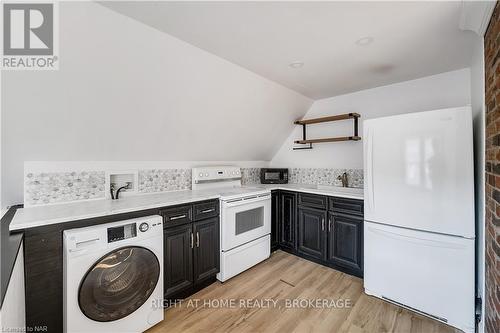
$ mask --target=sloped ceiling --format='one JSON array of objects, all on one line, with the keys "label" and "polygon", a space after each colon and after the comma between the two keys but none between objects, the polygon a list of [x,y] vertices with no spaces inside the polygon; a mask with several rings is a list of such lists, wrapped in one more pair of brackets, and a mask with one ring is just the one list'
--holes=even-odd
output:
[{"label": "sloped ceiling", "polygon": [[[112,9],[181,39],[284,85],[314,99],[323,98],[413,79],[466,67],[470,64],[473,47],[474,33],[460,30],[459,25],[463,1],[390,1],[272,2],[260,1],[254,2],[232,1],[213,2],[126,1],[101,2]],[[374,40],[370,45],[358,46],[356,41],[367,37]],[[288,65],[296,60],[305,63],[301,69],[292,69]]]},{"label": "sloped ceiling", "polygon": [[60,10],[60,70],[52,72],[8,72],[4,74],[4,103],[7,120],[18,121],[33,140],[21,150],[40,151],[31,158],[97,159],[222,160],[269,160],[290,130],[293,119],[304,114],[312,103],[310,99],[209,53],[97,4],[62,2]]},{"label": "sloped ceiling", "polygon": [[293,120],[304,115],[312,103],[311,99],[187,43],[93,2],[60,2],[60,67],[59,71],[7,71],[2,73],[2,153],[3,191],[22,193],[23,161],[116,160],[120,161],[233,160],[270,160],[293,128]]}]

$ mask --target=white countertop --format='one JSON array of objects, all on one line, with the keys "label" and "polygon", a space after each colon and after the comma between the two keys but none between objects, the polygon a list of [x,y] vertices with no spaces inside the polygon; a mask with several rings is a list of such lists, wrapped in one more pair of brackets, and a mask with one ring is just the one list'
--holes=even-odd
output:
[{"label": "white countertop", "polygon": [[[101,200],[85,201],[72,203],[41,206],[18,209],[9,227],[11,231],[79,220],[136,211],[199,201],[214,199],[218,199],[227,192],[227,189],[222,189],[204,190],[188,190],[139,195],[122,198],[118,200]],[[329,186],[321,186],[301,184],[274,184],[270,185],[260,184],[251,184],[252,190],[259,189],[275,190],[279,189],[296,191],[331,196],[343,197],[363,200],[363,189],[344,188]]]},{"label": "white countertop", "polygon": [[261,187],[266,188],[272,190],[286,190],[316,194],[321,195],[341,197],[362,200],[364,199],[363,188],[346,188],[324,185],[297,184],[259,184],[255,187]]}]

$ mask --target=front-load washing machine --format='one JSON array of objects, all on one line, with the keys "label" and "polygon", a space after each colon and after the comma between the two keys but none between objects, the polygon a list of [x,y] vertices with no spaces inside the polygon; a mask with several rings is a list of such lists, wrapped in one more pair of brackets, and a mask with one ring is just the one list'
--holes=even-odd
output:
[{"label": "front-load washing machine", "polygon": [[159,215],[140,218],[68,230],[63,232],[64,280],[64,328],[66,332],[142,332],[163,320],[163,234],[162,219]]}]

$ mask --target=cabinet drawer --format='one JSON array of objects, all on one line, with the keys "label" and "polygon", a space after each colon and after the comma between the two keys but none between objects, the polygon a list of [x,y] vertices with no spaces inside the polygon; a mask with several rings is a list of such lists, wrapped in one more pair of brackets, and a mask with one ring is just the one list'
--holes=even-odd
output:
[{"label": "cabinet drawer", "polygon": [[298,204],[302,206],[304,206],[322,209],[326,209],[327,207],[327,197],[319,195],[302,193],[299,193],[298,200]]},{"label": "cabinet drawer", "polygon": [[334,212],[363,216],[364,212],[364,201],[360,200],[345,198],[333,197],[329,197],[329,209]]},{"label": "cabinet drawer", "polygon": [[189,223],[193,221],[192,206],[190,205],[184,205],[180,206],[176,206],[160,210],[160,214],[163,218],[164,224],[164,228],[166,227],[184,224],[185,223]]},{"label": "cabinet drawer", "polygon": [[219,214],[219,202],[217,201],[208,201],[210,202],[206,202],[194,204],[193,209],[194,220],[200,220],[212,217],[218,216]]}]

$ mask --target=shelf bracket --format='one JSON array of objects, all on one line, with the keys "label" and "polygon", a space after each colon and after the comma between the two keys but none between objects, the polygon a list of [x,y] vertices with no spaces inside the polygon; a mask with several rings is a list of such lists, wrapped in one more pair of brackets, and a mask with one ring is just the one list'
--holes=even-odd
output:
[{"label": "shelf bracket", "polygon": [[[354,119],[354,137],[358,137],[358,118],[360,117],[356,117],[352,118]],[[352,115],[351,113],[350,115]]]},{"label": "shelf bracket", "polygon": [[[298,147],[293,147],[293,150],[299,150],[312,149],[312,143],[309,143],[308,146]],[[302,127],[303,140],[306,140],[306,124],[302,124],[303,129]]]},{"label": "shelf bracket", "polygon": [[[361,115],[357,113],[346,113],[337,115],[318,118],[297,120],[293,123],[296,125],[302,125],[302,140],[295,140],[294,143],[300,145],[304,145],[297,147],[293,147],[293,150],[312,149],[312,144],[315,143],[336,142],[347,141],[358,141],[362,139],[359,136],[359,118]],[[335,137],[325,138],[311,139],[307,140],[306,125],[313,124],[343,120],[347,120],[352,118],[353,122],[353,136]]]},{"label": "shelf bracket", "polygon": [[293,147],[293,150],[299,150],[312,149],[313,147],[312,148],[312,143],[309,143],[308,146],[304,147]]}]

